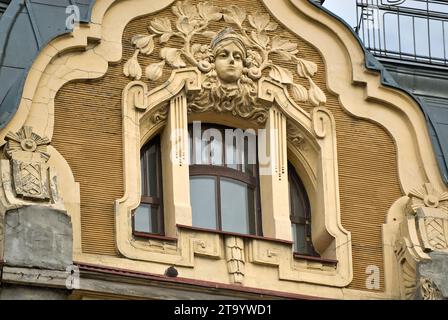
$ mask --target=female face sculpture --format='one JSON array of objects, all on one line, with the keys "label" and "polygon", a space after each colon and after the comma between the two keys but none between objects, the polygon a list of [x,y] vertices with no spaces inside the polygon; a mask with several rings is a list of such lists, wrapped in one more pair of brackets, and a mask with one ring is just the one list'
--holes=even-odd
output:
[{"label": "female face sculpture", "polygon": [[240,79],[243,73],[244,65],[244,61],[246,54],[242,41],[234,34],[228,34],[214,43],[213,51],[216,74],[223,84],[228,85],[236,85],[238,80]]}]

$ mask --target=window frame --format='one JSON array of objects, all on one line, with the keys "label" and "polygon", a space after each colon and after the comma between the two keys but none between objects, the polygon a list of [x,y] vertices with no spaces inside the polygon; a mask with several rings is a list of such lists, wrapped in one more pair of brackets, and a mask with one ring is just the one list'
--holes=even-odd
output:
[{"label": "window frame", "polygon": [[[293,252],[295,256],[310,257],[321,257],[315,250],[312,242],[311,223],[311,217],[312,219],[310,201],[304,185],[293,165],[289,160],[288,162],[288,182],[289,200],[290,206],[289,206],[291,225],[303,225],[305,230],[305,234],[306,252],[301,252],[295,251],[296,241],[298,242],[299,236],[296,231],[296,236],[293,240]],[[291,182],[294,184],[299,193],[298,197],[303,199],[305,210],[304,217],[300,217],[294,214],[294,202],[292,198],[293,196],[291,193]]]},{"label": "window frame", "polygon": [[[157,232],[150,232],[136,231],[135,226],[135,216],[137,208],[132,212],[132,227],[133,235],[139,237],[158,237],[165,238],[165,231],[163,205],[163,180],[162,173],[161,150],[161,139],[159,134],[149,140],[140,150],[140,160],[141,190],[140,205],[144,204],[149,206],[152,208],[157,208]],[[158,197],[150,196],[149,193],[149,184],[150,176],[148,162],[149,164],[149,150],[153,145],[155,146],[156,160],[156,185]]]},{"label": "window frame", "polygon": [[[240,170],[243,164],[238,164],[236,169],[227,166],[225,162],[226,156],[226,149],[224,145],[225,141],[223,141],[222,150],[222,165],[206,164],[189,164],[189,177],[195,177],[206,176],[215,178],[216,191],[215,189],[216,222],[217,226],[216,229],[206,229],[193,226],[195,228],[219,232],[228,232],[234,234],[246,235],[238,232],[224,231],[222,229],[221,196],[221,178],[232,180],[243,183],[253,191],[254,197],[254,213],[252,218],[249,213],[249,230],[253,230],[255,233],[248,233],[247,235],[262,237],[263,236],[262,225],[260,186],[258,156],[258,137],[255,133],[256,149],[256,164],[252,165],[253,176]],[[225,130],[230,129],[234,130],[239,128],[235,128],[217,124],[209,123],[201,123],[201,136],[205,130],[212,129],[220,131],[223,138],[225,136]],[[191,145],[188,147],[195,151],[195,140],[192,135],[192,124],[190,123],[188,127],[188,131],[191,138]],[[194,151],[189,160],[196,162]]]}]

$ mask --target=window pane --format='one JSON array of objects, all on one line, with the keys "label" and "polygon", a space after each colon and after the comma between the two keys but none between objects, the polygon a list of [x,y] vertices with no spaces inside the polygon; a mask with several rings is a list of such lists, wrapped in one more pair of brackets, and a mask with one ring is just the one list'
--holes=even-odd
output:
[{"label": "window pane", "polygon": [[142,193],[142,195],[156,197],[160,196],[157,183],[159,178],[158,165],[159,153],[158,140],[150,143],[148,147],[142,154],[140,158],[141,160]]},{"label": "window pane", "polygon": [[141,194],[144,195],[145,195],[146,189],[147,180],[147,176],[145,172],[146,169],[144,168],[146,167],[144,162],[145,160],[144,153],[142,153],[140,157],[141,179]]},{"label": "window pane", "polygon": [[[289,181],[289,186],[290,208],[291,216],[295,218],[306,218],[309,210],[308,203],[306,197],[305,191],[301,188],[299,186],[296,180],[291,178]],[[290,175],[294,174],[292,171]]]},{"label": "window pane", "polygon": [[249,189],[244,183],[226,179],[221,179],[221,183],[220,188],[221,192],[221,208],[222,230],[224,231],[242,233],[250,233],[249,222],[249,214],[253,215],[254,211],[249,213],[249,207],[253,210],[253,205],[249,206],[248,199],[253,199],[253,191]]},{"label": "window pane", "polygon": [[[229,139],[226,135],[225,152],[226,157],[225,162],[226,160],[226,166],[233,169],[238,170],[238,165],[241,161],[238,161],[238,151],[236,148],[236,144],[234,140],[235,139]],[[227,129],[225,130],[229,130],[231,129]]]},{"label": "window pane", "polygon": [[139,232],[152,233],[159,233],[158,220],[158,208],[152,207],[146,204],[141,204],[136,210],[134,218],[134,223],[135,231]]},{"label": "window pane", "polygon": [[148,153],[148,160],[149,182],[149,186],[148,195],[151,196],[156,197],[158,196],[157,183],[157,174],[158,176],[157,169],[157,146],[154,144],[149,148]]},{"label": "window pane", "polygon": [[222,165],[223,161],[223,139],[221,131],[213,128],[209,128],[204,131],[202,135],[202,164]]},{"label": "window pane", "polygon": [[199,177],[190,177],[190,195],[192,210],[192,220],[193,226],[210,229],[217,229],[216,216],[216,181],[214,177],[209,177],[201,176]]},{"label": "window pane", "polygon": [[293,224],[293,231],[294,247],[294,251],[298,253],[305,254],[310,254],[307,251],[306,236],[305,225],[299,224]]}]

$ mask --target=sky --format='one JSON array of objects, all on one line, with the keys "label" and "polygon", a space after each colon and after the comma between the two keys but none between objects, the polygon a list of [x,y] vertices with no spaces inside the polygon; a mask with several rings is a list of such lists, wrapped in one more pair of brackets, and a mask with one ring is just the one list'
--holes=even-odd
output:
[{"label": "sky", "polygon": [[351,26],[354,27],[356,26],[356,0],[326,0],[323,6],[342,18]]}]

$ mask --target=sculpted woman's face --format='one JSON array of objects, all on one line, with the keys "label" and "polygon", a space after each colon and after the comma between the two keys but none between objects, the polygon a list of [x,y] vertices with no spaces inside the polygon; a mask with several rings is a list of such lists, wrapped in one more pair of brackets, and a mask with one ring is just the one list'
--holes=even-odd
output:
[{"label": "sculpted woman's face", "polygon": [[218,77],[223,83],[228,84],[235,84],[242,75],[244,66],[243,63],[243,53],[240,48],[233,42],[228,42],[219,47],[216,52],[215,57],[215,67]]}]

